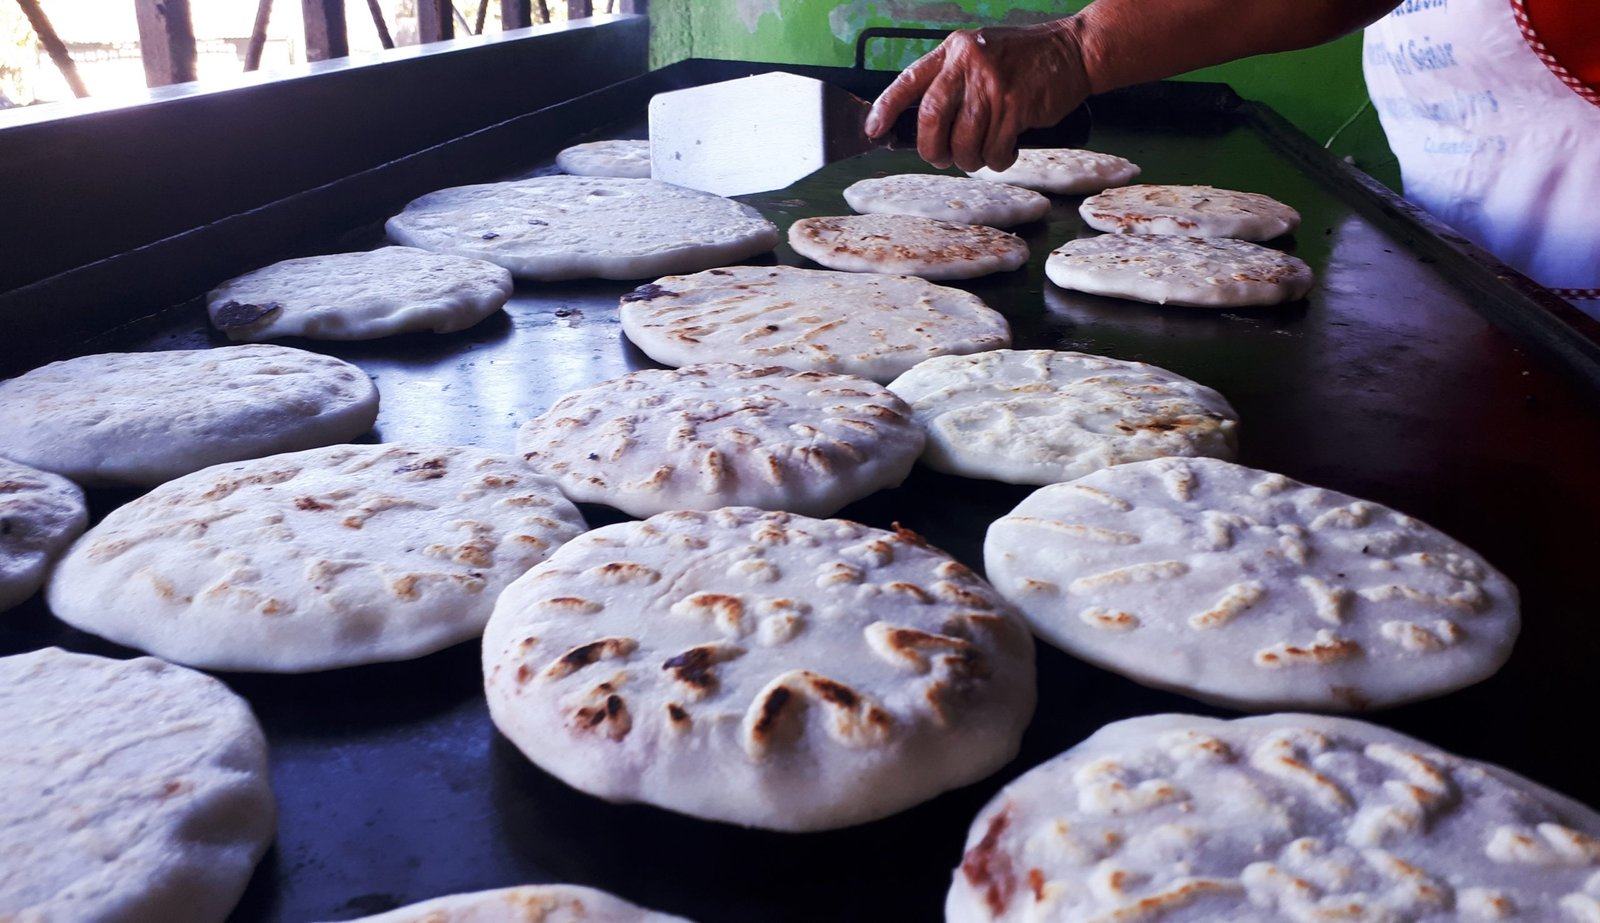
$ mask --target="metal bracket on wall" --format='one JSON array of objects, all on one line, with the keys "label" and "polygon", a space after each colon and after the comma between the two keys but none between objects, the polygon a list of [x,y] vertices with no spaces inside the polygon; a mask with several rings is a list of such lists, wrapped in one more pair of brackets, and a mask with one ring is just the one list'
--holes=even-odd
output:
[{"label": "metal bracket on wall", "polygon": [[869,41],[876,38],[883,39],[904,39],[941,41],[955,30],[949,29],[902,27],[869,27],[859,32],[855,44],[854,68],[858,70],[865,70],[866,47]]}]

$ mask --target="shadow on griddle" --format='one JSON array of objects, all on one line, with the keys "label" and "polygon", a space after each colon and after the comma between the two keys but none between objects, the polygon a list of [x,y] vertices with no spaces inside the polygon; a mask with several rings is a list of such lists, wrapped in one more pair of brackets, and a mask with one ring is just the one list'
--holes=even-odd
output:
[{"label": "shadow on griddle", "polygon": [[47,647],[59,647],[65,650],[117,659],[126,659],[144,655],[140,651],[126,647],[77,629],[58,619],[49,612],[42,591],[5,613],[0,620],[0,656],[8,656]]},{"label": "shadow on griddle", "polygon": [[1232,315],[1247,317],[1270,328],[1286,328],[1303,320],[1312,304],[1308,298],[1275,305],[1216,308],[1157,304],[1067,290],[1048,283],[1043,291],[1043,302],[1052,315],[1082,324],[1092,323],[1147,329],[1154,327],[1178,327],[1188,334],[1206,335],[1214,331],[1218,321]]},{"label": "shadow on griddle", "polygon": [[371,664],[304,674],[230,673],[214,674],[249,701],[270,736],[281,733],[302,737],[338,738],[396,725],[419,723],[483,697],[480,645],[476,638],[429,655],[409,661]]},{"label": "shadow on griddle", "polygon": [[889,531],[896,523],[919,534],[930,543],[979,573],[983,573],[983,529],[972,529],[973,523],[987,524],[1007,513],[1037,488],[968,478],[936,472],[918,464],[900,487],[876,492],[843,508],[835,516]]},{"label": "shadow on griddle", "polygon": [[629,370],[650,369],[662,369],[669,367],[652,359],[623,333],[619,330],[617,335],[624,359]]},{"label": "shadow on griddle", "polygon": [[[494,801],[498,806],[499,839],[513,850],[518,864],[551,881],[577,882],[608,890],[649,907],[693,916],[700,923],[938,919],[949,872],[959,860],[966,822],[951,823],[952,818],[971,817],[992,792],[977,786],[950,794],[890,818],[844,830],[802,834],[777,833],[694,819],[645,805],[616,805],[582,794],[533,766],[511,743],[497,734],[492,753]],[[885,880],[883,856],[893,853],[913,874]]]},{"label": "shadow on griddle", "polygon": [[427,331],[417,331],[363,340],[327,340],[298,337],[280,337],[269,342],[334,356],[358,364],[364,359],[376,358],[390,360],[422,359],[433,360],[459,353],[479,345],[501,341],[510,336],[513,328],[512,320],[507,311],[500,310],[467,329],[443,334]]}]

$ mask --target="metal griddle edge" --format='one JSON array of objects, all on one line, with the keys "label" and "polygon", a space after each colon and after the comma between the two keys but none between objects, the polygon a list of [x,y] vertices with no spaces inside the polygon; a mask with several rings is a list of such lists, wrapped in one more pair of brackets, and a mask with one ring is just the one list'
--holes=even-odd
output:
[{"label": "metal griddle edge", "polygon": [[[1276,309],[1212,313],[1137,304],[1057,290],[1042,277],[1043,257],[1064,240],[1088,234],[1075,215],[1079,197],[1058,198],[1048,218],[1019,229],[1034,251],[1025,269],[964,284],[1009,318],[1018,347],[1074,349],[1157,363],[1222,391],[1243,418],[1239,461],[1390,504],[1440,527],[1480,551],[1521,588],[1525,626],[1509,664],[1491,680],[1453,695],[1365,716],[1454,752],[1499,763],[1599,807],[1600,777],[1574,752],[1590,739],[1600,692],[1592,566],[1600,501],[1592,471],[1600,450],[1600,332],[1595,324],[1316,146],[1273,113],[1216,85],[1163,83],[1097,98],[1092,146],[1140,162],[1144,181],[1210,184],[1269,193],[1301,209],[1304,226],[1278,245],[1309,261],[1320,280],[1307,300]],[[580,882],[701,921],[936,920],[971,817],[1009,779],[1077,742],[1107,721],[1155,712],[1230,713],[1133,683],[1039,646],[1040,705],[1019,757],[996,776],[888,819],[846,830],[795,836],[745,830],[582,796],[531,766],[488,722],[475,646],[467,643],[419,660],[301,676],[225,675],[267,727],[281,812],[278,837],[232,918],[238,921],[341,920],[448,893],[540,881]],[[773,68],[748,62],[694,60],[620,78],[523,113],[496,115],[308,186],[1,289],[0,318],[9,334],[0,374],[10,375],[53,358],[107,350],[193,348],[226,342],[207,327],[199,298],[215,282],[280,258],[379,244],[382,220],[416,195],[445,186],[546,172],[560,146],[597,137],[644,137],[643,106],[654,92]],[[620,336],[615,305],[633,282],[521,283],[505,313],[459,334],[348,343],[285,342],[353,360],[376,379],[384,400],[375,439],[471,443],[509,451],[516,426],[568,391],[652,363]],[[1030,490],[919,471],[903,486],[854,504],[840,514],[881,528],[898,521],[978,568],[984,527]],[[931,169],[907,152],[881,151],[832,166],[786,190],[745,198],[782,227],[803,216],[844,213],[841,188],[864,176]],[[52,644],[122,657],[133,653],[65,627],[36,598],[0,620],[0,655]],[[891,75],[847,69],[787,67],[872,96]],[[306,104],[348,108],[372,86],[315,84]],[[103,490],[90,496],[97,516],[134,495]],[[485,58],[429,61],[456,78]],[[75,221],[112,220],[113,203],[75,214]],[[583,510],[594,526],[624,517],[593,505]],[[175,183],[161,163],[144,164],[150,183]],[[90,207],[68,184],[52,190],[60,201]],[[591,37],[556,55],[595,55]],[[806,264],[783,245],[767,261]],[[284,169],[314,175],[286,148]],[[107,130],[140,133],[137,118]]]}]

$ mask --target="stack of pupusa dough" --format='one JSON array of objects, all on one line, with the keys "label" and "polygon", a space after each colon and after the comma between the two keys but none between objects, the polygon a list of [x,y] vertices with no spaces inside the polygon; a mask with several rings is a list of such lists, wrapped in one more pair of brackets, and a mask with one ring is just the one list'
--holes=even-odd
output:
[{"label": "stack of pupusa dough", "polygon": [[1135,185],[1110,190],[1087,198],[1078,209],[1086,225],[1112,234],[1069,241],[1051,253],[1046,262],[1046,275],[1063,288],[1154,303],[1214,307],[1240,307],[1278,304],[1304,297],[1314,281],[1309,266],[1294,256],[1253,243],[1292,233],[1300,224],[1300,214],[1292,208],[1265,195],[1202,186]]},{"label": "stack of pupusa dough", "polygon": [[1049,200],[1039,193],[1013,186],[939,174],[902,174],[861,180],[844,190],[844,199],[859,215],[805,218],[795,222],[788,231],[790,246],[799,254],[832,269],[855,272],[905,273],[933,280],[967,279],[1020,268],[1028,260],[1029,250],[1022,238],[999,229],[1042,218],[1050,208]]}]

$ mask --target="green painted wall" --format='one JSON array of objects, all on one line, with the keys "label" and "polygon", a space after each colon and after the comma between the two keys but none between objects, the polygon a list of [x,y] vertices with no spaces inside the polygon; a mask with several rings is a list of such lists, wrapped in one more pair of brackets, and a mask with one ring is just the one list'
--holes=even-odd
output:
[{"label": "green painted wall", "polygon": [[[853,62],[854,36],[868,26],[966,27],[976,24],[1023,24],[1060,16],[1086,5],[1080,0],[1068,2],[968,0],[651,0],[653,67],[692,57],[846,66]],[[1360,67],[1359,35],[1304,51],[1259,57],[1194,72],[1186,78],[1228,83],[1243,96],[1268,103],[1314,138],[1396,188],[1398,173],[1366,94]],[[878,41],[869,50],[868,67],[898,70],[932,45]]]}]

